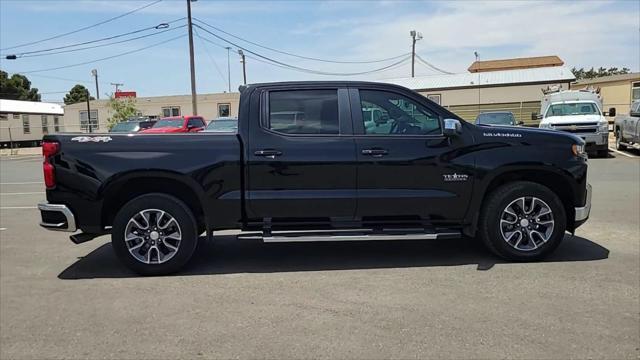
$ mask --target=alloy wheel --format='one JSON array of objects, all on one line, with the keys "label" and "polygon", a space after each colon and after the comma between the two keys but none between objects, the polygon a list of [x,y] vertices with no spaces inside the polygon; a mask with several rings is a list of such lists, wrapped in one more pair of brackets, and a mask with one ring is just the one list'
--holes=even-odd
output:
[{"label": "alloy wheel", "polygon": [[182,233],[179,224],[172,215],[162,210],[156,209],[145,209],[133,215],[128,222],[125,228],[125,243],[130,254],[137,260],[146,264],[161,264],[170,260],[178,251],[182,238]]},{"label": "alloy wheel", "polygon": [[554,218],[552,210],[547,203],[536,197],[529,196],[516,199],[507,205],[503,211],[500,220],[500,228],[502,237],[505,242],[514,248],[521,251],[532,251],[537,249],[548,241],[552,237],[554,226]]}]

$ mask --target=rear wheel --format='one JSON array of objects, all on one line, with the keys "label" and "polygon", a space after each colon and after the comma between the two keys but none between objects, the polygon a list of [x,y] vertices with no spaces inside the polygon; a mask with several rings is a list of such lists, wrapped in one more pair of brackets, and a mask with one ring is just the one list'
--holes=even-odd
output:
[{"label": "rear wheel", "polygon": [[189,207],[175,197],[158,193],[139,196],[125,204],[115,217],[112,230],[112,245],[120,260],[134,271],[143,275],[160,275],[172,273],[179,270],[189,261],[196,247],[198,238],[196,221]]},{"label": "rear wheel", "polygon": [[496,189],[490,194],[485,202],[479,221],[479,228],[480,236],[487,248],[497,255],[508,260],[523,261],[530,261],[539,260],[554,250],[563,239],[566,227],[566,216],[563,204],[555,193],[546,187],[536,183],[522,181],[509,183]]}]

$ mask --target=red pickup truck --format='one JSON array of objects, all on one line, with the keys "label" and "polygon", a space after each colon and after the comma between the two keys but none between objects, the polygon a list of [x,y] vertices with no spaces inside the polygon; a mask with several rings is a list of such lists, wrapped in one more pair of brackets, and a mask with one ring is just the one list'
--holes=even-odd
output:
[{"label": "red pickup truck", "polygon": [[177,133],[198,132],[203,130],[206,126],[204,119],[200,116],[184,116],[180,117],[170,117],[162,118],[155,123],[154,126],[146,130],[141,131],[141,133]]}]

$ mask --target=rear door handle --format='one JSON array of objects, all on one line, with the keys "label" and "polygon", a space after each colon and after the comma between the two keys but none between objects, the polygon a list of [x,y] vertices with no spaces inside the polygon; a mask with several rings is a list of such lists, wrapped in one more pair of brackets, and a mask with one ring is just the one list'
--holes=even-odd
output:
[{"label": "rear door handle", "polygon": [[380,157],[384,156],[388,154],[388,151],[384,149],[364,149],[361,151],[362,155],[366,155],[376,157]]},{"label": "rear door handle", "polygon": [[255,157],[256,156],[260,156],[268,158],[273,159],[277,156],[283,155],[282,154],[282,152],[277,150],[270,149],[267,149],[263,150],[258,150],[254,152]]}]

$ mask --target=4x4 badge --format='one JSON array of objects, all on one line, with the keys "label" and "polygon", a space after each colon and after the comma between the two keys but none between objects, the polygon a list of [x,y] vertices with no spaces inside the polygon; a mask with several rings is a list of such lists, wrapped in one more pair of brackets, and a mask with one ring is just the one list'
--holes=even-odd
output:
[{"label": "4x4 badge", "polygon": [[112,138],[108,136],[78,136],[72,138],[71,141],[75,141],[83,143],[84,142],[108,142],[112,140]]}]

